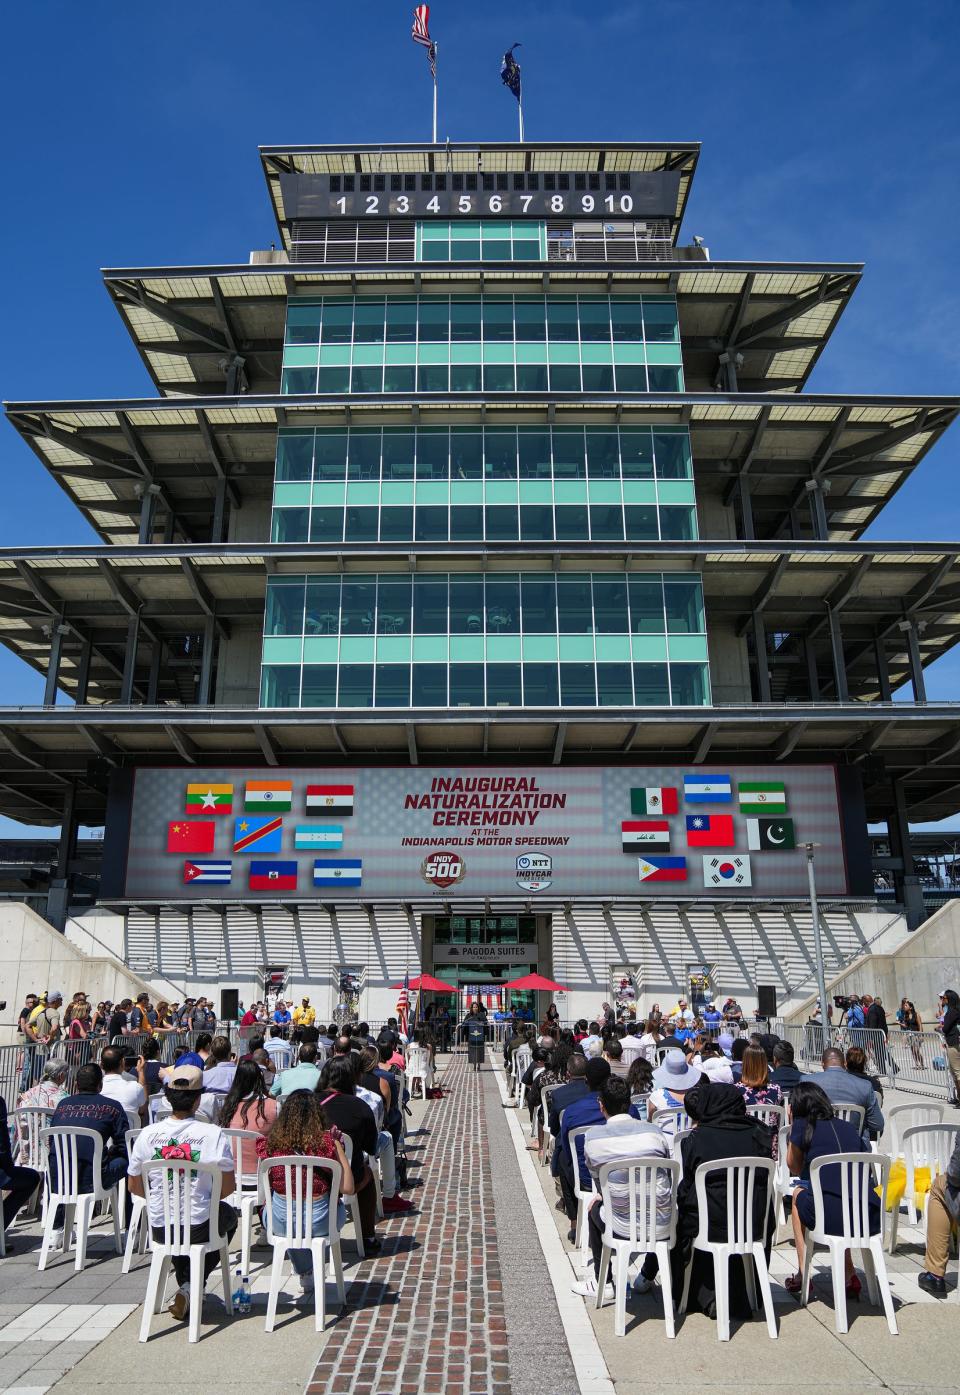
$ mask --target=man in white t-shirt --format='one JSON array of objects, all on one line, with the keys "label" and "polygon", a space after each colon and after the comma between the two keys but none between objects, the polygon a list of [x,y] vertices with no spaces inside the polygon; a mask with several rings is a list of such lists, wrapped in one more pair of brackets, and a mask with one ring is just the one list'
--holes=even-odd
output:
[{"label": "man in white t-shirt", "polygon": [[[172,1107],[172,1114],[142,1130],[134,1142],[128,1166],[128,1183],[131,1194],[144,1196],[143,1163],[168,1157],[186,1159],[218,1168],[222,1174],[218,1224],[220,1234],[232,1239],[238,1223],[238,1212],[225,1199],[235,1191],[234,1161],[229,1140],[222,1129],[197,1117],[203,1086],[203,1074],[196,1066],[177,1066],[165,1085],[165,1094]],[[201,1175],[192,1186],[190,1243],[199,1243],[210,1239],[211,1180]],[[176,1320],[183,1321],[190,1310],[189,1256],[172,1259],[178,1287],[168,1310]],[[148,1200],[148,1214],[154,1240],[163,1240],[163,1207],[158,1185],[153,1183]],[[219,1255],[213,1251],[204,1258],[204,1284],[219,1262]]]},{"label": "man in white t-shirt", "polygon": [[103,1082],[100,1093],[120,1104],[123,1108],[140,1116],[142,1120],[146,1118],[146,1101],[148,1092],[145,1075],[145,1063],[142,1057],[138,1058],[137,1067],[138,1079],[134,1080],[123,1070],[125,1059],[123,1048],[109,1045],[101,1052],[100,1063],[103,1073]]}]

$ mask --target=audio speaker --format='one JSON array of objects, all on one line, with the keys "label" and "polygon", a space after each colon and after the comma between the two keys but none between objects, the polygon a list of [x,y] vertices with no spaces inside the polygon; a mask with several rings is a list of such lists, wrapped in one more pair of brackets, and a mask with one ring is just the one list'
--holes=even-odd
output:
[{"label": "audio speaker", "polygon": [[772,1018],[776,1016],[777,1008],[776,987],[772,985],[758,985],[757,989],[758,1003],[758,1015],[767,1018]]},{"label": "audio speaker", "polygon": [[239,1012],[239,989],[223,989],[221,993],[221,1019],[232,1021],[236,1020]]}]

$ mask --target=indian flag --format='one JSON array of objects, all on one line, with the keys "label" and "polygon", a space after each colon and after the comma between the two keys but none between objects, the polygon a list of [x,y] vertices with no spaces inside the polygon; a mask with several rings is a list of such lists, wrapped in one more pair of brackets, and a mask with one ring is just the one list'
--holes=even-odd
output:
[{"label": "indian flag", "polygon": [[738,791],[740,812],[745,816],[782,813],[786,811],[786,795],[784,783],[773,781],[749,781],[738,783]]},{"label": "indian flag", "polygon": [[247,811],[290,811],[292,807],[292,781],[247,781],[245,788],[245,802],[244,806]]},{"label": "indian flag", "polygon": [[315,814],[325,814],[352,815],[354,811],[354,785],[307,785],[306,790],[305,811]]},{"label": "indian flag", "polygon": [[223,814],[228,815],[232,813],[234,784],[217,784],[189,783],[186,788],[185,811],[186,815],[196,815],[202,813]]}]

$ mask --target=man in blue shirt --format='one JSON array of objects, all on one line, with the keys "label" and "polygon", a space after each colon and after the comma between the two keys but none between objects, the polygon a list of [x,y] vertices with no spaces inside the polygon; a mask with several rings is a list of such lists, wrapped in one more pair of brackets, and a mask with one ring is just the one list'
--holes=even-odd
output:
[{"label": "man in blue shirt", "polygon": [[829,1048],[822,1053],[822,1072],[808,1074],[803,1077],[804,1082],[816,1084],[823,1090],[833,1105],[853,1104],[865,1109],[862,1136],[865,1143],[869,1143],[871,1131],[878,1138],[882,1136],[884,1129],[884,1118],[871,1082],[866,1077],[853,1074],[846,1070],[844,1056],[838,1049]]},{"label": "man in blue shirt", "polygon": [[292,1017],[283,1000],[278,999],[275,1008],[272,1019],[274,1024],[281,1027],[286,1027],[290,1025],[292,1021]]},{"label": "man in blue shirt", "polygon": [[715,1002],[712,1001],[707,1004],[703,1014],[703,1020],[706,1025],[711,1026],[717,1026],[722,1020],[722,1016],[719,1010],[716,1006]]},{"label": "man in blue shirt", "polygon": [[[76,1076],[76,1093],[62,1100],[55,1110],[50,1122],[51,1127],[77,1127],[94,1130],[103,1140],[101,1180],[104,1188],[111,1189],[126,1173],[128,1161],[125,1136],[128,1125],[125,1109],[116,1101],[102,1094],[103,1072],[99,1064],[89,1063],[79,1067]],[[93,1143],[81,1138],[77,1145],[79,1168],[79,1191],[86,1192],[93,1191]],[[62,1248],[64,1211],[62,1206],[57,1208],[54,1224],[53,1248]],[[56,1189],[56,1156],[50,1152],[51,1189]]]}]

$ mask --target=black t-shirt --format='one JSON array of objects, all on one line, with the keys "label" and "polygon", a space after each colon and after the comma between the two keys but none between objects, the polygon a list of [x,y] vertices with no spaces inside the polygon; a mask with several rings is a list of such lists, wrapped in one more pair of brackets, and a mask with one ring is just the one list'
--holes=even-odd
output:
[{"label": "black t-shirt", "polygon": [[108,1039],[112,1042],[115,1037],[122,1036],[125,1027],[127,1023],[127,1014],[123,1011],[118,1009],[113,1012],[109,1019],[107,1027],[107,1033]]},{"label": "black t-shirt", "polygon": [[379,1137],[373,1110],[362,1100],[355,1096],[331,1092],[323,1093],[318,1091],[326,1118],[353,1141],[352,1171],[355,1183],[359,1183],[365,1174],[366,1166],[363,1153],[375,1154]]},{"label": "black t-shirt", "polygon": [[24,1007],[20,1012],[18,1018],[18,1032],[25,1037],[28,1035],[25,1029],[30,1017],[34,1010],[34,1007]]}]

